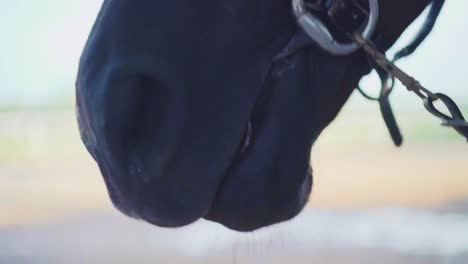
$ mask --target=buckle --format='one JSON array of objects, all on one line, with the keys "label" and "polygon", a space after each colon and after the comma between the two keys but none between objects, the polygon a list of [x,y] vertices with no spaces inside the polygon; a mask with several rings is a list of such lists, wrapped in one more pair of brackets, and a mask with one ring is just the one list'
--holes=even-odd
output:
[{"label": "buckle", "polygon": [[[319,18],[308,11],[304,2],[304,0],[292,0],[292,8],[298,24],[317,45],[324,50],[334,55],[348,55],[355,52],[360,48],[359,44],[353,42],[347,43],[341,43],[335,39],[327,27]],[[347,33],[357,33],[355,32],[349,32],[348,23],[349,19],[342,15],[347,12],[349,7],[343,0],[335,0],[328,9],[327,14],[331,19],[335,23],[339,26],[341,30],[348,31]],[[361,33],[362,37],[366,39],[370,39],[374,32],[378,21],[379,11],[378,0],[369,0],[369,9],[366,26]]]}]

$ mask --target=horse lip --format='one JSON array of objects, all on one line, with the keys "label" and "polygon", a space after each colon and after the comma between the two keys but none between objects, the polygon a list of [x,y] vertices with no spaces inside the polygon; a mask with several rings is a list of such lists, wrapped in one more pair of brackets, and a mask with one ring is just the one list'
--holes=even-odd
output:
[{"label": "horse lip", "polygon": [[310,167],[298,191],[298,197],[304,198],[298,202],[294,199],[292,200],[288,200],[289,205],[287,213],[283,211],[279,216],[272,220],[271,219],[267,221],[261,220],[260,222],[248,223],[238,220],[243,218],[243,216],[233,220],[228,218],[224,219],[219,219],[219,215],[213,215],[213,211],[217,210],[214,206],[218,206],[218,197],[221,195],[225,188],[225,180],[227,177],[223,177],[223,181],[218,188],[214,199],[213,200],[210,208],[202,218],[218,223],[232,230],[239,232],[251,232],[274,225],[281,224],[281,223],[292,219],[301,213],[309,201],[309,195],[312,189],[313,181],[313,172]]},{"label": "horse lip", "polygon": [[[166,228],[175,228],[189,225],[199,220],[207,217],[215,204],[219,195],[222,190],[231,168],[235,167],[243,157],[243,155],[248,149],[251,143],[253,130],[252,132],[252,123],[249,121],[246,127],[245,133],[242,137],[238,146],[237,154],[228,162],[227,169],[218,175],[219,183],[211,188],[214,194],[211,200],[208,200],[204,209],[199,211],[196,216],[179,218],[175,217],[169,217],[165,220],[163,214],[158,215],[152,207],[146,203],[141,203],[136,205],[137,210],[134,212],[119,208],[118,209],[127,215],[134,218],[143,220],[155,226]],[[127,173],[137,176],[143,180],[143,185],[148,184],[150,177],[148,177],[148,172],[146,172],[142,169],[141,164],[137,159],[132,159]],[[140,197],[132,197],[132,200],[141,200]],[[142,189],[142,186],[137,187]]]},{"label": "horse lip", "polygon": [[202,217],[199,217],[195,219],[182,220],[182,221],[167,220],[166,221],[151,214],[151,208],[148,207],[144,205],[141,205],[137,208],[139,208],[139,213],[137,214],[141,217],[137,217],[153,225],[164,228],[176,228],[186,226],[191,224],[195,222],[201,218]]}]

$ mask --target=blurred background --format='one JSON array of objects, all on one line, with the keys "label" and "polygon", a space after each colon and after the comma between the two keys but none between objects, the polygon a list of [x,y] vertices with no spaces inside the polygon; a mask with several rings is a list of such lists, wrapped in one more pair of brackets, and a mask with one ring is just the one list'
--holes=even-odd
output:
[{"label": "blurred background", "polygon": [[[402,148],[394,148],[375,103],[368,102],[356,93],[346,105],[337,120],[325,131],[313,150],[311,162],[315,173],[315,188],[308,207],[302,215],[290,222],[249,234],[234,233],[212,223],[201,221],[191,226],[176,230],[161,229],[122,216],[113,209],[97,167],[80,142],[74,112],[74,82],[80,53],[101,3],[93,0],[70,1],[50,0],[0,0],[0,188],[0,263],[253,263],[468,263],[468,148],[465,141],[450,129],[440,127],[438,121],[424,111],[420,101],[399,85],[392,98],[395,111],[406,140]],[[463,111],[468,114],[468,86],[466,82],[468,54],[467,17],[468,1],[448,0],[434,32],[415,54],[399,64],[430,89],[447,93],[460,103]],[[396,46],[401,47],[410,40],[421,24],[420,18],[405,34]],[[361,83],[375,94],[378,81],[375,76],[370,76]]]}]

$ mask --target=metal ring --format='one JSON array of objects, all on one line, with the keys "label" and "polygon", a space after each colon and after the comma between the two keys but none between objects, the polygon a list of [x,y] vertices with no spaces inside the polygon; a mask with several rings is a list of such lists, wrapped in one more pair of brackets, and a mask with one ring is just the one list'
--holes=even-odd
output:
[{"label": "metal ring", "polygon": [[[324,24],[320,20],[305,9],[304,0],[292,0],[292,6],[293,12],[296,17],[298,23],[301,27],[321,48],[334,55],[348,55],[356,51],[361,47],[356,43],[349,43],[345,44],[337,42]],[[379,11],[378,0],[369,0],[369,5],[370,9],[368,22],[362,34],[365,39],[369,39],[374,32],[378,21]]]}]

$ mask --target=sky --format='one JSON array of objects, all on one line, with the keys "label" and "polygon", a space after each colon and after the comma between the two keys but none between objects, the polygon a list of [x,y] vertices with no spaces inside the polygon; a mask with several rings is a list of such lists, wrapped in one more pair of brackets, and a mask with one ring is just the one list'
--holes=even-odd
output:
[{"label": "sky", "polygon": [[[91,0],[70,1],[56,0],[0,0],[2,8],[0,10],[0,76],[0,108],[11,105],[29,106],[53,104],[73,98],[75,77],[80,54],[92,25],[101,5],[101,1]],[[468,1],[460,0],[452,0],[447,2],[433,33],[414,56],[398,63],[429,88],[438,91],[442,91],[458,99],[456,101],[468,102],[468,89],[466,83],[468,51],[462,47],[468,47],[468,22],[465,13],[468,8]],[[411,105],[416,99],[409,98],[404,89],[399,89],[393,97],[404,105]],[[396,46],[401,46],[409,41],[421,24],[421,19],[409,29]],[[369,88],[377,87],[376,75],[363,81],[364,86]]]},{"label": "sky", "polygon": [[2,8],[0,10],[0,66],[0,106],[15,104],[27,106],[48,104],[72,97],[74,93],[74,83],[79,57],[93,22],[99,9],[101,1],[87,0],[74,1],[52,0],[0,0]]}]

